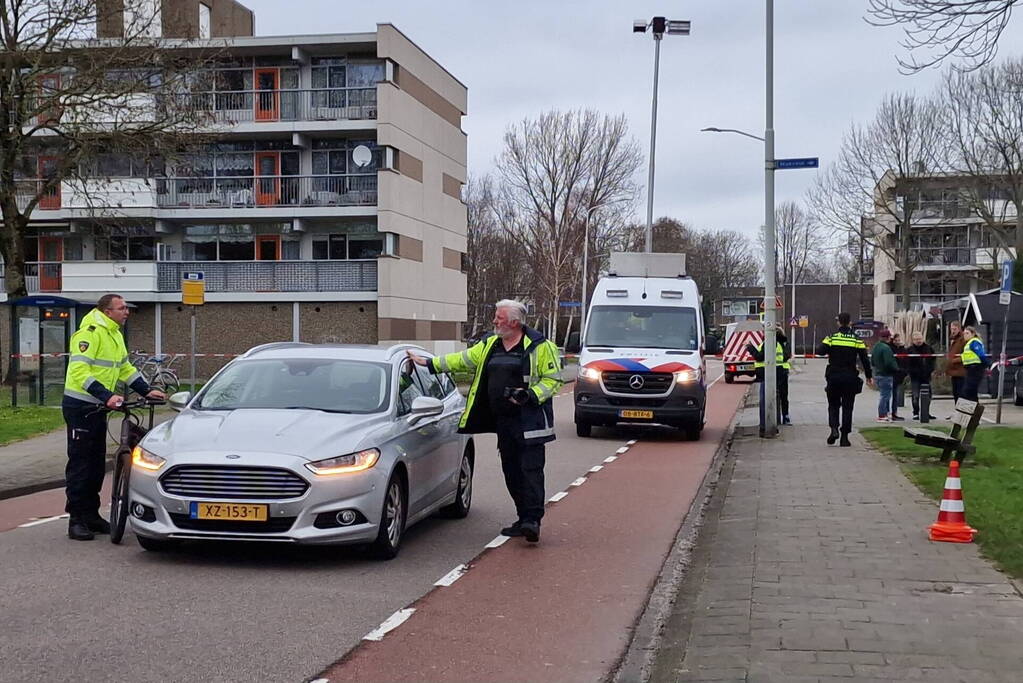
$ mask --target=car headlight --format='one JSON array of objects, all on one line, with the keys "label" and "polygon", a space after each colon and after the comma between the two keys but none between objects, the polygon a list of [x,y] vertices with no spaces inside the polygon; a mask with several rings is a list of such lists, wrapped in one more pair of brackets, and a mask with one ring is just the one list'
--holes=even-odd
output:
[{"label": "car headlight", "polygon": [[675,373],[675,379],[676,383],[681,384],[689,383],[699,381],[702,372],[698,369],[688,370],[680,371]]},{"label": "car headlight", "polygon": [[135,446],[132,452],[132,463],[133,465],[146,470],[157,471],[166,463],[165,459],[141,448],[140,446]]},{"label": "car headlight", "polygon": [[582,367],[579,372],[579,376],[583,379],[594,381],[598,381],[601,377],[601,372],[596,369],[588,367]]},{"label": "car headlight", "polygon": [[374,466],[379,458],[380,452],[375,448],[371,448],[359,452],[306,463],[305,467],[315,474],[325,476],[363,471]]}]

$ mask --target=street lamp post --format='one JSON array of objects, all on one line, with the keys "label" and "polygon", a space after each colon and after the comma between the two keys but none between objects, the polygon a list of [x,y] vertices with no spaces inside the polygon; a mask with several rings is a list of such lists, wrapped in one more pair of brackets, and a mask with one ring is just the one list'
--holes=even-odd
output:
[{"label": "street lamp post", "polygon": [[668,20],[664,17],[654,17],[649,23],[643,20],[634,20],[633,33],[646,33],[649,28],[652,32],[655,44],[654,74],[652,104],[650,148],[647,207],[647,219],[645,237],[645,251],[650,254],[652,246],[653,202],[654,191],[655,157],[658,85],[660,44],[665,32],[671,35],[690,35],[691,21]]}]

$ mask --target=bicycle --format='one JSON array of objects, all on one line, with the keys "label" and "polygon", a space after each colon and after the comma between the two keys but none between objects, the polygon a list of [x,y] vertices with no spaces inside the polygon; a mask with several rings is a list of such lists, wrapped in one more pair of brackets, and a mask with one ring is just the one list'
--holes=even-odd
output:
[{"label": "bicycle", "polygon": [[[119,445],[115,455],[111,498],[110,521],[110,541],[114,544],[120,544],[126,527],[129,502],[129,489],[133,452],[142,439],[153,427],[155,406],[164,404],[166,401],[142,398],[136,400],[122,402],[116,409],[103,406],[96,409],[108,412],[120,412],[124,415],[121,425]],[[148,407],[148,426],[142,427],[142,418],[134,410]]]},{"label": "bicycle", "polygon": [[158,389],[169,395],[177,392],[180,386],[180,381],[176,373],[171,367],[177,360],[179,356],[166,354],[152,355],[137,350],[132,353],[133,365],[153,389]]}]

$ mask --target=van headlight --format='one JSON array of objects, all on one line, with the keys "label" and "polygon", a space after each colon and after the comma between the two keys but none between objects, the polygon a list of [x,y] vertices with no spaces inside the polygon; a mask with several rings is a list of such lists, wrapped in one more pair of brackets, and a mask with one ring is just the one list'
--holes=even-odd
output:
[{"label": "van headlight", "polygon": [[139,446],[135,446],[132,452],[132,464],[139,468],[151,471],[157,471],[166,463],[165,459],[150,452],[145,450]]},{"label": "van headlight", "polygon": [[315,474],[325,476],[363,471],[374,466],[378,460],[380,453],[378,449],[370,448],[359,452],[306,463],[305,467]]},{"label": "van headlight", "polygon": [[675,380],[677,384],[685,384],[699,381],[701,376],[701,371],[698,369],[692,369],[690,370],[685,370],[674,373],[675,375]]},{"label": "van headlight", "polygon": [[579,372],[579,376],[583,379],[587,380],[596,381],[600,380],[601,376],[601,372],[596,369],[588,367],[582,367]]}]

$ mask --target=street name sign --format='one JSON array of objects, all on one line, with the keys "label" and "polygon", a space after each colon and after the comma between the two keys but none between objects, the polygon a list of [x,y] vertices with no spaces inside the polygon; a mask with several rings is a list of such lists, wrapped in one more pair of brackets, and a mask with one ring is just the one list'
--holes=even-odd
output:
[{"label": "street name sign", "polygon": [[776,159],[774,162],[776,169],[790,169],[819,168],[819,158],[813,157],[811,158],[796,158]]}]

